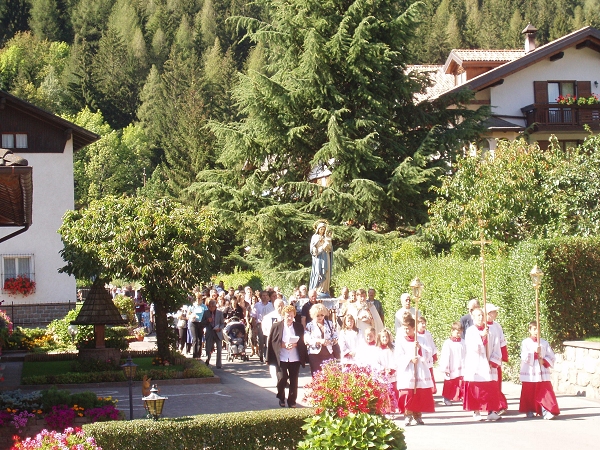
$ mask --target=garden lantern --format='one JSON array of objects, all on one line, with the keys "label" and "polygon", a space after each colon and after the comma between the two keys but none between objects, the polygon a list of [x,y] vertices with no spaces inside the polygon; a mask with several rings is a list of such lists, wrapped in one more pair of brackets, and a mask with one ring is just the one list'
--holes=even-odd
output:
[{"label": "garden lantern", "polygon": [[72,324],[68,326],[67,331],[70,336],[73,344],[78,331],[78,326]]},{"label": "garden lantern", "polygon": [[132,360],[131,355],[129,355],[126,363],[121,366],[123,370],[125,376],[129,382],[129,397],[130,415],[129,419],[133,421],[133,394],[132,396],[133,379],[135,376],[137,364],[133,363]]},{"label": "garden lantern", "polygon": [[148,412],[148,413],[154,420],[158,420],[159,417],[162,413],[164,403],[169,397],[162,397],[158,395],[158,390],[156,385],[153,385],[150,391],[150,395],[141,399],[144,401],[144,406]]}]

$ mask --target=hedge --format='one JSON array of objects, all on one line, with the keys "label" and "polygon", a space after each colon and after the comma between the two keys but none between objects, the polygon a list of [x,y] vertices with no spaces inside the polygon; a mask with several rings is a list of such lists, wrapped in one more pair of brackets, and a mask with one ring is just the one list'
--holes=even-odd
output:
[{"label": "hedge", "polygon": [[98,445],[104,450],[121,450],[125,448],[132,450],[164,450],[167,446],[169,450],[181,450],[243,448],[247,450],[282,449],[294,449],[299,441],[304,438],[305,433],[302,429],[305,420],[316,412],[311,408],[298,408],[202,415],[169,419],[99,422],[82,426],[84,431],[95,438]]},{"label": "hedge", "polygon": [[[535,318],[535,294],[529,274],[536,263],[545,274],[540,291],[541,334],[559,351],[564,340],[582,339],[600,335],[600,239],[564,237],[550,240],[537,240],[525,241],[511,249],[495,245],[490,246],[486,263],[486,281],[488,301],[500,307],[498,321],[503,327],[507,338],[510,360],[504,373],[514,381],[518,380],[520,343],[527,335],[527,324]],[[425,285],[419,309],[428,320],[428,326],[440,350],[442,342],[449,337],[451,323],[467,313],[467,303],[470,298],[481,297],[481,265],[478,257],[465,258],[458,255],[428,255],[417,241],[403,240],[401,245],[389,245],[386,251],[370,251],[376,258],[362,258],[346,271],[334,274],[337,286],[347,286],[352,289],[374,287],[384,307],[386,325],[393,330],[395,313],[400,306],[400,294],[410,291],[409,283],[417,275]]]}]

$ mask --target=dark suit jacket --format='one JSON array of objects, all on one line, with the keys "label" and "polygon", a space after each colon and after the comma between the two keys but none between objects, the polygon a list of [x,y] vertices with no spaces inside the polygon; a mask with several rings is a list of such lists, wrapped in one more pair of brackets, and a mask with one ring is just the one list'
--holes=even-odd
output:
[{"label": "dark suit jacket", "polygon": [[[201,322],[202,326],[207,330],[207,338],[209,333],[215,333],[219,340],[223,340],[223,330],[225,326],[223,312],[217,309],[215,312],[214,323],[210,324],[208,320],[211,315],[210,310],[205,310]],[[218,332],[213,330],[214,327],[218,328]]]},{"label": "dark suit jacket", "polygon": [[[279,367],[280,363],[280,354],[283,336],[283,330],[284,322],[283,320],[276,323],[272,326],[268,341],[267,364]],[[308,356],[307,349],[304,340],[304,329],[302,325],[296,322],[293,323],[294,330],[299,339],[297,346],[300,362],[303,368],[307,362]]]}]

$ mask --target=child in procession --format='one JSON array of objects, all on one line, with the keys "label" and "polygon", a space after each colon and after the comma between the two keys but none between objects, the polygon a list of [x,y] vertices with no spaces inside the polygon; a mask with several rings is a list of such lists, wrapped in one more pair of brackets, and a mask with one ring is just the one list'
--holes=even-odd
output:
[{"label": "child in procession", "polygon": [[425,339],[416,333],[415,324],[415,319],[407,314],[404,318],[403,333],[397,339],[395,345],[395,354],[397,365],[397,388],[399,393],[398,408],[405,416],[405,427],[415,423],[423,426],[422,413],[435,411],[432,389],[433,383],[427,361],[431,358],[432,352]]},{"label": "child in procession", "polygon": [[357,349],[356,362],[358,365],[367,366],[374,370],[379,370],[379,354],[377,346],[377,335],[374,327],[370,327],[364,331],[364,339],[359,344]]},{"label": "child in procession", "polygon": [[432,352],[431,356],[427,362],[431,375],[433,382],[433,386],[432,391],[434,395],[437,393],[437,389],[433,371],[433,367],[438,358],[437,352],[437,348],[435,344],[434,340],[430,332],[426,329],[427,321],[424,316],[419,315],[418,319],[417,328],[417,332],[420,336],[424,338],[428,346]]},{"label": "child in procession", "polygon": [[463,397],[463,369],[465,354],[465,345],[463,339],[461,339],[462,331],[462,327],[459,321],[452,323],[451,336],[443,343],[439,364],[439,368],[443,371],[445,375],[442,394],[443,400],[445,405],[452,405],[452,401],[462,401]]},{"label": "child in procession", "polygon": [[390,412],[393,413],[398,411],[398,393],[396,383],[396,361],[394,351],[394,346],[392,342],[392,337],[390,331],[386,328],[385,328],[377,334],[378,359],[379,367],[390,385],[391,396],[390,401]]},{"label": "child in procession", "polygon": [[520,378],[522,386],[519,411],[525,413],[527,417],[541,416],[548,421],[560,414],[555,394],[550,379],[550,368],[554,366],[555,356],[548,342],[543,339],[537,340],[537,323],[532,321],[529,325],[529,337],[522,341],[521,348],[521,361]]}]

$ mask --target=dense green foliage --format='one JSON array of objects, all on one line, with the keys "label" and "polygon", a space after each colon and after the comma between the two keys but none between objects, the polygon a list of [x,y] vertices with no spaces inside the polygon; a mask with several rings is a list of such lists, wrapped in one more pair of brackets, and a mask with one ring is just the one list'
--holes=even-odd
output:
[{"label": "dense green foliage", "polygon": [[[545,240],[531,240],[521,243],[509,250],[494,244],[487,250],[486,267],[487,300],[500,307],[498,321],[503,327],[507,339],[510,358],[506,374],[514,380],[518,379],[520,341],[526,337],[528,323],[535,318],[535,293],[528,273],[536,263],[545,274],[540,291],[541,334],[558,350],[564,340],[575,340],[600,334],[599,312],[600,308],[600,274],[599,270],[600,240],[593,238],[564,238]],[[458,255],[428,255],[427,247],[407,240],[388,240],[378,244],[370,243],[368,249],[353,249],[358,254],[372,253],[370,257],[363,257],[348,270],[335,276],[337,286],[346,285],[351,288],[374,287],[384,307],[386,324],[390,329],[394,329],[394,314],[400,307],[400,294],[410,292],[409,283],[417,275],[425,286],[419,309],[428,320],[428,326],[439,348],[450,335],[451,324],[467,312],[467,303],[470,298],[481,298],[481,266],[477,257],[465,258]]]},{"label": "dense green foliage", "polygon": [[104,199],[92,202],[87,209],[67,212],[59,232],[64,244],[61,254],[67,265],[60,270],[80,278],[98,277],[94,283],[101,283],[104,279],[123,278],[139,282],[144,286],[147,302],[154,302],[158,351],[163,358],[169,358],[169,346],[173,337],[167,319],[167,313],[176,310],[182,303],[185,293],[208,278],[214,269],[215,254],[219,248],[213,236],[216,225],[213,214],[208,210],[196,211],[167,199],[153,201],[143,197],[131,197],[127,198],[105,197]]},{"label": "dense green foliage", "polygon": [[[467,98],[444,99],[447,103],[414,103],[413,95],[426,89],[423,80],[404,71],[409,57],[406,47],[417,25],[420,2],[405,8],[391,0],[307,3],[301,0],[287,2],[266,0],[262,2],[270,13],[267,21],[239,18],[238,23],[249,28],[248,37],[261,50],[262,68],[242,75],[233,92],[240,118],[235,121],[211,121],[210,126],[216,137],[220,155],[217,161],[224,168],[201,171],[191,189],[199,203],[213,206],[237,243],[250,243],[247,257],[261,259],[271,269],[296,270],[305,267],[308,256],[306,248],[312,225],[318,219],[327,219],[334,225],[343,224],[385,231],[409,228],[426,220],[425,200],[430,197],[429,188],[452,160],[458,143],[475,137],[486,108],[477,112],[445,108]],[[334,231],[338,243],[352,241],[356,228],[337,226]],[[308,181],[327,176],[327,183],[316,185]],[[330,173],[316,176],[315,171]]]},{"label": "dense green foliage", "polygon": [[251,450],[262,450],[268,448],[281,450],[295,448],[303,435],[302,427],[306,418],[314,414],[314,410],[310,408],[249,411],[242,413],[211,414],[173,419],[124,421],[87,424],[83,426],[84,431],[95,438],[97,443],[105,450],[122,450],[124,441],[131,450],[163,450],[167,441],[170,447],[182,450],[207,449],[240,448]]},{"label": "dense green foliage", "polygon": [[[75,361],[68,361],[55,360],[51,361],[31,361],[25,362],[21,381],[23,385],[81,384],[86,383],[113,382],[125,382],[126,378],[120,365],[112,366],[106,363],[100,362],[94,364],[87,362],[88,367],[84,368]],[[204,364],[198,361],[187,359],[180,364],[169,366],[152,366],[152,357],[141,358],[134,380],[141,381],[145,375],[154,380],[214,377],[214,372]],[[139,359],[135,358],[136,364]]]},{"label": "dense green foliage", "polygon": [[403,432],[394,422],[379,415],[362,413],[351,413],[341,419],[335,412],[328,412],[308,418],[304,427],[307,436],[298,444],[298,449],[302,450],[317,449],[327,450],[340,449],[372,449],[370,448],[397,450],[406,450],[406,446]]},{"label": "dense green foliage", "polygon": [[442,177],[442,186],[436,189],[440,196],[429,206],[430,221],[424,229],[424,234],[434,242],[443,246],[455,244],[460,252],[464,242],[478,237],[482,219],[487,237],[511,245],[529,238],[543,238],[555,236],[595,236],[600,230],[600,208],[598,204],[600,185],[598,178],[600,171],[600,137],[590,135],[581,146],[566,153],[552,140],[549,150],[543,151],[535,144],[530,146],[523,141],[501,142],[493,155],[467,156],[459,159],[452,173]]},{"label": "dense green foliage", "polygon": [[537,40],[539,45],[544,44],[585,26],[600,27],[600,6],[596,0],[482,0],[478,1],[468,0],[427,0],[427,20],[423,22],[414,41],[416,62],[444,63],[451,49],[456,48],[468,48],[499,49],[512,48],[523,49],[524,39],[521,32],[529,22],[538,28]]}]

